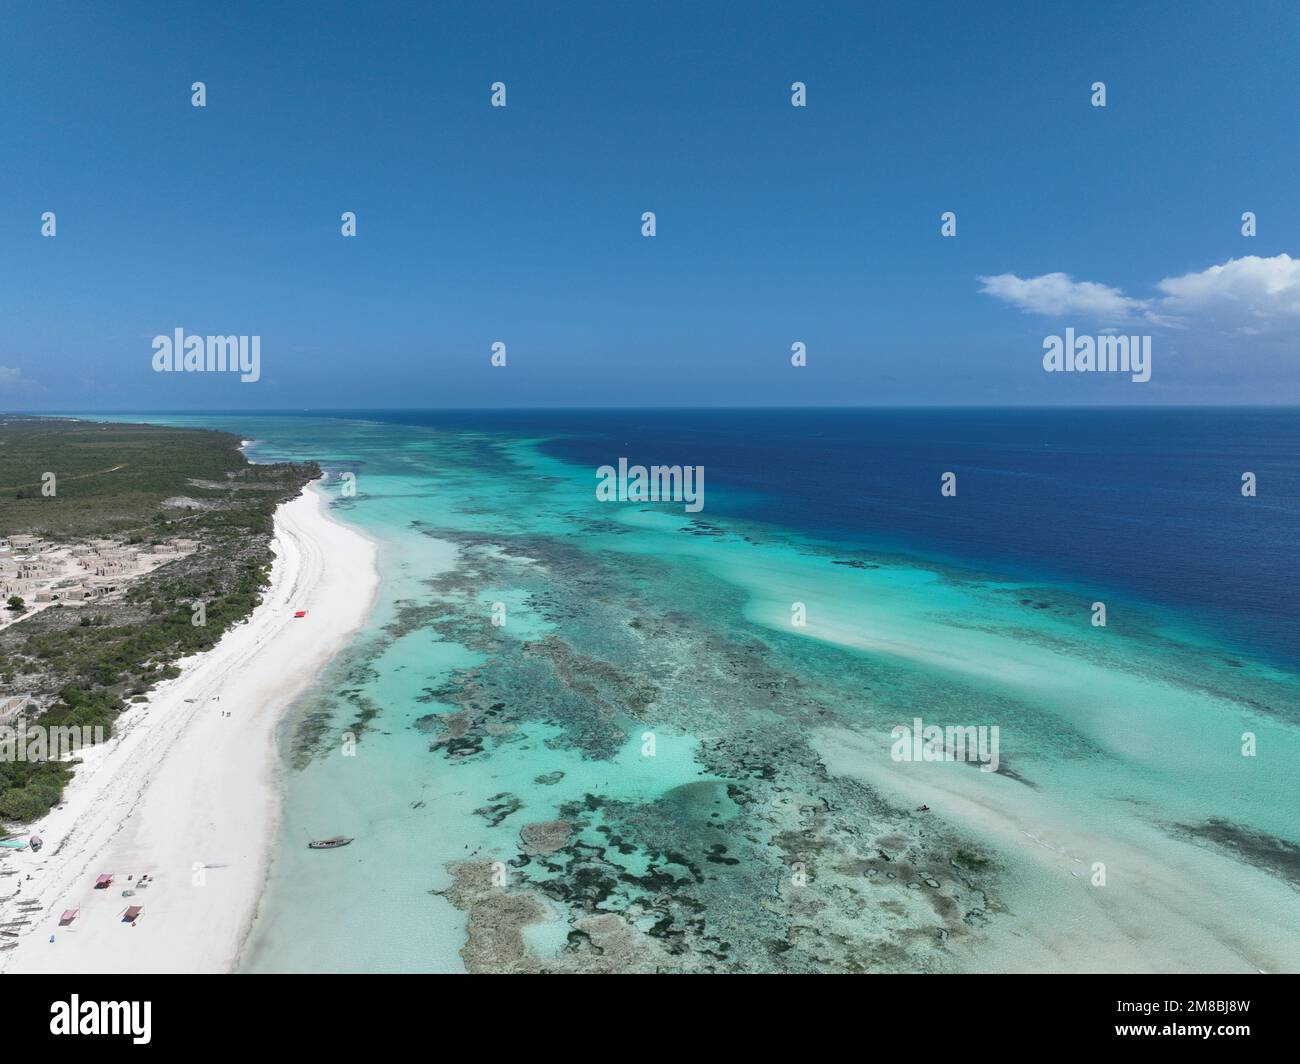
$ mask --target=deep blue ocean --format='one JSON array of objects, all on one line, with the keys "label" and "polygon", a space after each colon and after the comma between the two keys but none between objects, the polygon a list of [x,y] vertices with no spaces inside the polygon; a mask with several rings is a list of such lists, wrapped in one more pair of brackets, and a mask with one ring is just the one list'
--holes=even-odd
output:
[{"label": "deep blue ocean", "polygon": [[[1300,608],[1294,590],[1294,569],[1300,552],[1300,410],[1284,409],[841,409],[449,411],[339,411],[334,414],[390,423],[445,427],[545,439],[546,453],[593,470],[625,455],[631,462],[704,465],[706,474],[706,521],[710,512],[770,523],[810,536],[1024,577],[1074,583],[1095,591],[1168,607],[1255,652],[1292,665],[1300,660]],[[940,478],[946,470],[957,474],[957,497],[941,497]],[[1256,474],[1257,496],[1242,496],[1244,472]]]},{"label": "deep blue ocean", "polygon": [[[596,468],[627,456],[631,463],[705,466],[705,521],[713,514],[775,525],[803,536],[1007,577],[1076,585],[1080,592],[1167,608],[1209,637],[1286,666],[1300,666],[1300,604],[1294,590],[1294,568],[1300,556],[1300,408],[969,409],[843,409],[395,410],[267,411],[279,417],[334,417],[471,431],[538,441],[546,454],[591,471],[594,492]],[[200,421],[256,435],[258,412],[213,412]],[[957,475],[957,497],[942,497],[939,478],[949,470]],[[1242,476],[1255,473],[1257,495],[1243,496]]]}]

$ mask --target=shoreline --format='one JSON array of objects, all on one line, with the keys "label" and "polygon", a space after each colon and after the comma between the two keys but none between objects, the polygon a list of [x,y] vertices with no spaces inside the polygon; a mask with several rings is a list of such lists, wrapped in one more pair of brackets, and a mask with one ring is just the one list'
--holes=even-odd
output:
[{"label": "shoreline", "polygon": [[[46,840],[41,853],[24,850],[5,859],[0,869],[19,874],[0,879],[0,923],[30,919],[11,950],[0,952],[0,973],[229,972],[235,970],[260,907],[281,818],[282,768],[277,741],[279,726],[291,704],[307,691],[371,613],[378,587],[377,544],[369,536],[333,517],[318,481],[276,510],[271,579],[260,604],[210,650],[179,662],[181,676],[157,685],[147,703],[131,706],[118,717],[114,738],[86,752],[62,803],[30,828]],[[127,905],[144,906],[135,925],[120,918]],[[69,928],[57,927],[63,909],[81,909]],[[100,872],[114,876],[107,890],[92,889]],[[140,874],[150,876],[150,886],[137,888]]]}]

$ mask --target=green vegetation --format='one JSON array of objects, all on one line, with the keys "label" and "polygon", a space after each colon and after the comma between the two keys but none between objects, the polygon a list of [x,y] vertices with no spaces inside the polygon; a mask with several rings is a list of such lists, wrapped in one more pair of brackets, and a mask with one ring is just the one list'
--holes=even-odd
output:
[{"label": "green vegetation", "polygon": [[[228,497],[227,481],[238,476],[246,488],[263,483],[273,488],[282,466],[249,467],[232,435],[211,431],[6,415],[0,421],[0,536],[22,533],[42,534],[57,540],[102,536],[129,530],[145,538],[162,517],[161,504],[170,498],[189,498],[200,504]],[[174,511],[168,535],[188,535],[186,519]],[[46,473],[54,473],[53,496],[42,494]]]},{"label": "green vegetation", "polygon": [[[132,543],[158,543],[180,537],[196,540],[201,549],[130,582],[126,590],[87,606],[57,606],[35,613],[0,631],[0,698],[28,694],[47,707],[38,722],[47,726],[101,726],[109,736],[115,716],[132,701],[140,701],[157,681],[179,675],[175,660],[212,647],[230,626],[246,617],[258,603],[270,569],[274,510],[320,472],[315,464],[250,465],[239,451],[237,437],[213,431],[5,416],[0,421],[0,535],[37,534],[58,541],[112,537]],[[39,817],[58,801],[71,769],[59,763],[0,762],[0,820],[28,822]],[[45,472],[55,473],[55,495],[40,492]],[[205,624],[195,626],[192,603],[203,602]]]}]

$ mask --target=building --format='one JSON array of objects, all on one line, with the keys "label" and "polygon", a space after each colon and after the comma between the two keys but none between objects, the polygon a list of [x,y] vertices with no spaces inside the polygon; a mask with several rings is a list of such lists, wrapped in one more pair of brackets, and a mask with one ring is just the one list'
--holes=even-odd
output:
[{"label": "building", "polygon": [[0,726],[9,724],[27,708],[31,697],[27,695],[22,695],[0,699]]},{"label": "building", "polygon": [[42,589],[35,594],[35,601],[39,603],[60,602],[81,602],[92,596],[82,585],[75,584]]}]

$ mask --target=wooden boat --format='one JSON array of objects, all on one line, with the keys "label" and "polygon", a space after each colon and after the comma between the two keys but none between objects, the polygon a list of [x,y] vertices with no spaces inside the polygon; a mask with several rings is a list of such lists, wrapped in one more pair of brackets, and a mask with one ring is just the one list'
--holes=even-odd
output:
[{"label": "wooden boat", "polygon": [[327,839],[310,841],[308,845],[310,849],[333,849],[348,845],[355,839],[351,837],[344,837],[340,836]]}]

